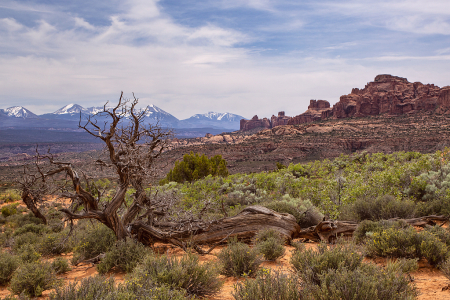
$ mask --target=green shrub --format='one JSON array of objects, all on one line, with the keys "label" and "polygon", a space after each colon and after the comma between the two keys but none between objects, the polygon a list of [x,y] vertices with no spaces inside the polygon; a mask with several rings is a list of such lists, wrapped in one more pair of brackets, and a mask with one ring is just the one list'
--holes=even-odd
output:
[{"label": "green shrub", "polygon": [[9,246],[13,234],[13,230],[12,229],[8,227],[4,227],[2,230],[0,227],[0,231],[2,231],[0,234],[0,247],[5,246]]},{"label": "green shrub", "polygon": [[51,267],[51,265],[47,263],[27,263],[21,265],[14,273],[11,279],[9,289],[15,294],[19,294],[23,293],[27,295],[32,297],[41,296],[43,291],[51,289],[59,285],[59,281],[56,277],[55,273]]},{"label": "green shrub", "polygon": [[54,270],[56,274],[62,274],[67,272],[71,270],[67,259],[60,257],[58,257],[53,260],[51,264],[52,269]]},{"label": "green shrub", "polygon": [[20,258],[22,262],[29,263],[35,262],[39,260],[41,256],[39,252],[37,251],[36,250],[34,245],[30,244],[24,244],[23,246],[18,249],[17,253]]},{"label": "green shrub", "polygon": [[77,231],[74,242],[72,264],[75,265],[84,260],[92,258],[98,256],[99,254],[107,252],[111,247],[113,247],[116,241],[116,237],[113,231],[106,226],[100,223],[84,223],[82,228],[80,228]]},{"label": "green shrub", "polygon": [[290,214],[295,217],[296,221],[299,222],[302,218],[302,216],[303,212],[299,211],[295,205],[288,203],[284,201],[274,201],[262,205],[267,208],[268,208],[280,213],[286,213]]},{"label": "green shrub", "polygon": [[48,227],[42,224],[36,224],[32,223],[30,224],[26,224],[21,227],[16,229],[14,232],[13,236],[18,236],[29,232],[34,233],[38,235],[42,235],[49,232],[50,231]]},{"label": "green shrub", "polygon": [[428,262],[432,265],[436,266],[444,262],[448,259],[449,255],[449,247],[445,243],[440,240],[438,236],[428,231],[423,231],[418,234],[421,240],[419,248],[420,250],[420,255],[426,258]]},{"label": "green shrub", "polygon": [[222,274],[228,276],[232,276],[236,277],[249,275],[250,276],[256,275],[256,271],[257,271],[262,261],[257,249],[251,248],[247,245],[243,243],[238,242],[237,239],[231,239],[226,247],[222,249],[218,254],[219,261],[222,265]]},{"label": "green shrub", "polygon": [[264,230],[257,232],[259,233],[255,236],[256,246],[257,250],[262,254],[263,254],[266,260],[275,260],[283,255],[285,251],[284,245],[284,238],[280,236],[280,235],[277,231],[272,229]]},{"label": "green shrub", "polygon": [[439,239],[439,235],[433,233],[433,231],[437,231],[439,229],[430,229],[417,233],[413,227],[406,228],[389,228],[382,231],[373,233],[370,239],[367,240],[366,245],[369,255],[376,255],[384,257],[394,257],[417,258],[425,257],[431,265],[438,265],[446,260],[449,255],[449,247]]},{"label": "green shrub", "polygon": [[421,239],[412,226],[404,229],[390,228],[386,229],[381,232],[375,232],[370,239],[367,240],[366,247],[368,251],[368,255],[376,255],[384,257],[402,257],[409,258],[420,257],[420,248]]},{"label": "green shrub", "polygon": [[308,201],[303,201],[300,199],[291,198],[284,195],[282,200],[273,201],[262,205],[267,208],[268,208],[280,213],[287,213],[293,215],[296,219],[297,223],[302,227],[307,227],[317,225],[323,218],[323,216],[316,207],[315,207]]},{"label": "green shrub", "polygon": [[318,245],[318,250],[308,249],[302,244],[297,247],[292,256],[290,262],[301,278],[305,282],[311,282],[315,284],[320,284],[321,280],[320,275],[329,271],[330,270],[336,270],[345,266],[349,271],[353,271],[361,265],[363,259],[362,255],[358,254],[357,249],[354,245],[350,244],[347,245],[339,244],[332,246],[329,250],[327,245],[323,243]]},{"label": "green shrub", "polygon": [[265,260],[273,261],[280,257],[284,255],[285,250],[283,245],[282,245],[278,239],[272,238],[270,238],[265,241],[258,243],[256,247],[259,252],[264,255]]},{"label": "green shrub", "polygon": [[247,279],[241,282],[237,282],[232,293],[235,300],[258,300],[262,299],[285,300],[295,300],[302,299],[300,289],[299,279],[294,276],[287,275],[277,271],[273,271],[269,269],[263,269],[258,271],[255,279]]},{"label": "green shrub", "polygon": [[8,189],[0,194],[0,201],[3,201],[7,203],[21,200],[21,196],[20,191],[13,189]]},{"label": "green shrub", "polygon": [[17,203],[13,203],[15,204],[10,204],[6,205],[1,208],[1,212],[2,216],[7,217],[17,214],[17,208],[19,204]]},{"label": "green shrub", "polygon": [[304,286],[302,292],[304,299],[324,300],[329,299],[357,300],[361,299],[382,300],[392,300],[415,299],[418,294],[414,286],[409,285],[410,280],[404,276],[399,266],[389,265],[384,268],[371,264],[363,264],[352,270],[342,265],[336,269],[330,269],[318,275],[319,285],[308,281]]},{"label": "green shrub", "polygon": [[374,199],[368,199],[364,197],[359,198],[353,203],[343,207],[339,218],[345,220],[354,220],[359,221],[366,220],[370,220],[374,221],[391,219],[396,217],[401,218],[408,218],[414,216],[415,206],[415,202],[408,200],[400,200],[391,195],[385,195]]},{"label": "green shrub", "polygon": [[141,264],[136,267],[132,274],[132,279],[138,281],[142,278],[147,276],[160,286],[165,285],[175,289],[184,289],[189,295],[204,296],[209,296],[213,295],[219,291],[222,285],[222,281],[218,278],[219,272],[218,266],[214,263],[206,263],[200,264],[197,256],[192,254],[187,254],[179,259],[166,256],[159,257],[152,255],[148,255]]},{"label": "green shrub", "polygon": [[185,154],[182,161],[176,161],[173,169],[169,171],[165,179],[161,180],[160,184],[165,184],[171,182],[175,182],[182,183],[186,181],[191,182],[198,179],[203,178],[209,175],[216,176],[228,176],[227,164],[221,155],[217,155],[209,159],[206,155],[200,155],[196,153],[191,152],[190,154]]},{"label": "green shrub", "polygon": [[70,241],[66,241],[68,232],[63,231],[56,233],[50,233],[43,236],[41,242],[39,246],[39,250],[41,254],[46,255],[59,255],[63,253],[70,252],[72,248],[69,242]]},{"label": "green shrub", "polygon": [[100,264],[97,265],[97,269],[99,273],[103,275],[108,272],[115,267],[121,270],[127,272],[131,272],[135,268],[137,264],[143,260],[146,255],[150,252],[149,248],[138,242],[137,242],[130,238],[129,238],[124,241],[118,241],[105,255]]},{"label": "green shrub", "polygon": [[27,232],[18,236],[14,237],[13,250],[16,252],[20,251],[20,248],[24,245],[28,244],[36,246],[37,249],[42,240],[42,236],[39,235],[33,232]]},{"label": "green shrub", "polygon": [[132,300],[136,299],[147,300],[182,300],[195,299],[186,297],[184,291],[172,290],[166,286],[158,286],[152,281],[148,277],[144,277],[137,280],[127,280],[124,284],[120,284],[116,288],[113,277],[108,278],[101,276],[92,276],[70,284],[64,287],[58,287],[50,295],[50,300],[95,300],[99,299],[116,300]]},{"label": "green shrub", "polygon": [[450,232],[448,228],[446,229],[437,225],[435,226],[427,226],[425,227],[425,231],[429,232],[437,236],[439,240],[446,244],[448,246],[450,246]]},{"label": "green shrub", "polygon": [[19,258],[6,252],[1,251],[0,254],[0,285],[3,285],[8,283],[12,277],[13,274],[18,267],[19,265]]},{"label": "green shrub", "polygon": [[30,212],[26,214],[18,214],[12,215],[7,218],[7,222],[11,224],[13,228],[19,228],[27,224],[43,224],[42,220],[36,217]]}]

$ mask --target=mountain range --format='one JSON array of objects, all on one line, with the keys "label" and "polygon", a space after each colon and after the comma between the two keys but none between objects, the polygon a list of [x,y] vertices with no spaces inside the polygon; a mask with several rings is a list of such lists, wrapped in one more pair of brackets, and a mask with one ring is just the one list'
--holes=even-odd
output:
[{"label": "mountain range", "polygon": [[[84,120],[91,116],[103,111],[103,107],[93,107],[85,108],[77,104],[69,104],[59,109],[52,113],[37,115],[24,107],[20,106],[15,106],[4,109],[0,109],[0,128],[7,128],[11,129],[18,128],[37,128],[41,129],[48,128],[56,129],[77,130],[79,119]],[[145,115],[145,121],[153,124],[158,122],[160,126],[166,127],[183,129],[196,128],[207,128],[229,130],[239,130],[240,120],[245,118],[236,114],[226,113],[209,112],[204,114],[196,114],[187,119],[180,120],[171,114],[154,105],[147,105]],[[95,118],[102,118],[100,115]]]}]

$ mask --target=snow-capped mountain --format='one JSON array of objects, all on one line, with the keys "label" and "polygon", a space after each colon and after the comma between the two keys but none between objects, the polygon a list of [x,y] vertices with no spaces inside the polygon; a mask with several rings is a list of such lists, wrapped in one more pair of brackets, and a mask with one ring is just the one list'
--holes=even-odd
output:
[{"label": "snow-capped mountain", "polygon": [[[77,104],[68,104],[52,113],[43,114],[38,116],[25,108],[21,106],[16,106],[5,109],[0,109],[0,127],[7,127],[48,128],[69,128],[78,129],[81,113],[81,121],[85,121],[89,117],[103,111],[104,107],[93,107],[85,108]],[[144,122],[154,124],[158,122],[159,126],[180,129],[205,128],[231,130],[238,130],[240,121],[243,117],[235,114],[227,113],[210,112],[203,114],[196,114],[189,118],[181,121],[171,114],[152,104],[146,107],[145,118]],[[108,121],[108,116],[97,115],[93,118],[100,122]]]},{"label": "snow-capped mountain", "polygon": [[235,114],[229,113],[207,112],[209,113],[201,114],[196,114],[192,116],[188,119],[187,120],[193,119],[204,120],[222,121],[227,122],[239,122],[244,117]]},{"label": "snow-capped mountain", "polygon": [[25,119],[26,118],[37,118],[37,115],[36,115],[27,109],[21,106],[13,106],[3,110],[4,112],[8,117],[21,118]]},{"label": "snow-capped mountain", "polygon": [[220,128],[236,130],[240,129],[240,120],[245,118],[235,114],[227,113],[209,112],[204,114],[196,114],[187,119],[180,121],[179,127],[186,128],[192,128],[196,127],[198,128],[205,127]]},{"label": "snow-capped mountain", "polygon": [[93,115],[101,111],[103,111],[103,107],[93,107],[85,108],[80,105],[76,104],[70,104],[61,108],[54,112],[53,113],[53,114],[58,115],[65,115],[69,114],[70,115],[75,115],[73,114],[79,115],[80,113],[89,115]]},{"label": "snow-capped mountain", "polygon": [[162,124],[172,125],[172,127],[175,127],[179,120],[175,117],[169,113],[156,106],[152,104],[146,107],[146,111],[145,115],[147,122],[151,120],[151,122],[155,122],[158,121]]},{"label": "snow-capped mountain", "polygon": [[52,113],[56,115],[71,114],[79,114],[80,112],[83,113],[87,114],[88,112],[88,110],[81,106],[77,104],[70,104],[61,108],[54,112]]}]

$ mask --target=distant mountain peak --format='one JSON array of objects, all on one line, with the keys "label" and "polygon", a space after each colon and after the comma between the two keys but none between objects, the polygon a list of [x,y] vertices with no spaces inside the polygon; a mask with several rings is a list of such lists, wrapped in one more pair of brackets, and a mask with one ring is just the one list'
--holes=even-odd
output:
[{"label": "distant mountain peak", "polygon": [[202,119],[206,120],[207,119],[215,121],[220,121],[237,122],[241,120],[239,119],[244,119],[243,117],[235,114],[229,113],[222,113],[210,111],[208,113],[202,114],[197,114],[193,115],[190,119]]},{"label": "distant mountain peak", "polygon": [[6,109],[4,111],[9,117],[24,118],[37,118],[37,115],[36,115],[27,109],[21,106],[14,106]]},{"label": "distant mountain peak", "polygon": [[58,115],[67,114],[79,114],[80,112],[83,113],[89,113],[89,111],[83,107],[77,104],[72,104],[74,103],[70,104],[69,104],[59,109],[52,114],[54,114]]}]

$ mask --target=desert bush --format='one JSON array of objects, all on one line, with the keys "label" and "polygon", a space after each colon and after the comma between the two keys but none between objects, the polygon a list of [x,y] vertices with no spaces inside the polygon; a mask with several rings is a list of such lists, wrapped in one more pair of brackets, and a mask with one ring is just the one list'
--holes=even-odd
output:
[{"label": "desert bush", "polygon": [[64,258],[60,257],[58,257],[53,260],[51,264],[51,268],[55,271],[56,274],[62,274],[67,272],[71,270],[68,260]]},{"label": "desert bush", "polygon": [[104,274],[108,272],[113,268],[117,268],[128,273],[132,271],[136,266],[140,262],[144,259],[144,257],[150,253],[150,249],[138,242],[130,238],[129,238],[124,241],[119,241],[105,253],[105,256],[102,260],[97,266],[97,269],[100,274]]},{"label": "desert bush", "polygon": [[309,201],[303,201],[299,199],[293,199],[284,195],[282,200],[278,200],[270,202],[263,204],[263,206],[278,212],[281,213],[287,213],[293,215],[296,219],[297,223],[302,227],[307,227],[317,225],[323,218],[323,214],[321,214],[317,208],[312,205]]},{"label": "desert bush", "polygon": [[269,269],[262,269],[257,272],[255,279],[247,279],[236,284],[232,293],[235,300],[258,300],[262,299],[285,300],[298,300],[303,298],[301,294],[299,280],[293,275],[284,274],[278,271],[274,271]]},{"label": "desert bush", "polygon": [[68,232],[62,231],[63,232],[45,234],[42,238],[39,248],[40,253],[44,255],[59,255],[63,253],[69,252],[73,249],[70,243],[67,239]]},{"label": "desert bush", "polygon": [[36,262],[32,263],[26,263],[21,265],[14,273],[11,279],[9,289],[15,294],[19,294],[23,293],[27,295],[32,297],[41,296],[43,291],[51,289],[59,285],[60,281],[56,278],[55,273],[51,267],[51,265],[47,263],[39,263]]},{"label": "desert bush", "polygon": [[172,290],[166,286],[158,286],[152,281],[148,277],[144,277],[138,280],[128,280],[123,284],[119,284],[116,288],[113,277],[108,278],[101,276],[92,276],[70,284],[64,287],[57,288],[50,295],[50,300],[95,300],[99,299],[112,300],[131,300],[135,299],[150,300],[181,300],[194,299],[185,297],[185,292],[176,290]]},{"label": "desert bush", "polygon": [[328,249],[327,245],[323,243],[320,243],[317,251],[312,249],[308,249],[302,244],[298,245],[291,258],[290,262],[301,278],[305,282],[310,282],[317,285],[321,283],[321,279],[320,275],[331,270],[336,270],[345,266],[349,271],[353,271],[362,264],[363,256],[357,253],[357,248],[351,244],[346,245],[342,244],[338,244]]},{"label": "desert bush", "polygon": [[295,217],[296,221],[299,222],[302,218],[302,216],[303,212],[299,211],[296,206],[287,202],[283,201],[274,201],[265,204],[261,204],[265,207],[268,208],[280,213],[286,213],[290,214]]},{"label": "desert bush", "polygon": [[222,264],[222,269],[221,273],[227,276],[232,276],[236,277],[243,276],[251,276],[255,275],[262,261],[257,249],[251,248],[247,245],[243,243],[238,242],[237,239],[230,239],[226,247],[223,248],[217,255],[221,264]]},{"label": "desert bush", "polygon": [[439,239],[439,236],[430,231],[425,230],[421,232],[417,233],[413,227],[403,228],[394,228],[390,227],[380,232],[375,232],[366,243],[366,247],[369,255],[375,255],[385,257],[393,257],[418,258],[425,257],[431,265],[438,265],[446,260],[449,255],[449,249],[447,245]]},{"label": "desert bush", "polygon": [[438,236],[434,234],[429,231],[423,231],[418,233],[420,241],[420,245],[419,247],[421,256],[425,257],[430,264],[436,266],[444,262],[450,257],[449,248],[445,243],[440,240]]},{"label": "desert bush", "polygon": [[394,221],[384,220],[378,221],[364,220],[359,223],[354,233],[353,234],[353,238],[356,243],[360,243],[364,242],[367,238],[372,238],[374,232],[380,233],[385,229],[391,228],[398,229],[410,228],[410,225],[403,221],[399,220],[400,221]]},{"label": "desert bush", "polygon": [[255,241],[257,250],[264,255],[265,260],[275,260],[283,255],[285,251],[284,245],[284,238],[280,236],[280,234],[276,230],[270,229],[259,231],[255,237]]},{"label": "desert bush", "polygon": [[359,198],[354,202],[343,207],[339,218],[343,220],[357,220],[355,221],[369,220],[376,221],[381,220],[385,220],[396,217],[401,218],[409,218],[414,216],[415,204],[412,200],[401,200],[391,195],[385,195],[374,199],[368,199],[363,197]]},{"label": "desert bush", "polygon": [[16,214],[12,215],[7,218],[7,222],[11,224],[11,226],[15,228],[19,228],[27,224],[42,224],[42,220],[36,217],[30,212],[29,213],[23,214]]},{"label": "desert bush", "polygon": [[33,232],[27,232],[13,238],[14,240],[13,244],[12,249],[16,252],[20,251],[20,248],[25,245],[28,244],[36,246],[37,249],[42,240],[42,236],[37,234]]},{"label": "desert bush", "polygon": [[380,232],[374,232],[370,239],[367,240],[366,247],[370,256],[376,255],[384,257],[405,257],[407,258],[420,257],[420,248],[419,248],[421,240],[412,226],[407,228],[400,229],[394,228],[388,228]]},{"label": "desert bush", "polygon": [[106,226],[102,224],[97,223],[93,224],[85,222],[81,228],[78,228],[76,235],[73,241],[75,245],[73,249],[73,257],[71,262],[75,265],[84,260],[98,256],[99,254],[107,252],[114,245],[116,241],[116,237],[113,231]]},{"label": "desert bush", "polygon": [[39,260],[41,256],[39,252],[36,249],[34,245],[30,244],[24,244],[23,246],[19,248],[16,252],[23,263],[30,263],[35,262]]},{"label": "desert bush", "polygon": [[19,191],[14,189],[8,189],[0,194],[0,201],[4,201],[5,203],[17,201],[21,200],[21,195]]},{"label": "desert bush", "polygon": [[200,264],[197,256],[192,254],[187,254],[179,259],[166,256],[166,255],[159,257],[152,255],[148,255],[141,264],[136,267],[131,276],[132,279],[138,281],[147,276],[160,286],[166,285],[174,289],[184,289],[189,295],[204,296],[209,296],[213,295],[219,291],[222,285],[222,281],[218,278],[219,272],[218,266],[214,263],[206,263]]},{"label": "desert bush", "polygon": [[14,204],[9,204],[4,206],[1,208],[1,212],[2,216],[7,217],[17,214],[18,211],[17,208],[19,204],[17,203],[12,203]]},{"label": "desert bush", "polygon": [[0,285],[3,285],[8,283],[12,277],[13,274],[18,267],[19,265],[19,259],[17,256],[1,251],[0,254]]},{"label": "desert bush", "polygon": [[42,235],[49,232],[50,231],[48,227],[42,224],[36,224],[32,223],[30,224],[26,224],[15,230],[13,236],[18,236],[29,232],[34,233],[38,235]]},{"label": "desert bush", "polygon": [[200,155],[196,153],[191,152],[190,154],[185,154],[182,161],[175,162],[174,168],[170,170],[165,179],[161,180],[160,184],[165,184],[169,182],[177,182],[181,183],[186,181],[189,182],[203,178],[209,175],[216,176],[228,176],[227,164],[221,155],[217,155],[209,159],[206,155]]},{"label": "desert bush", "polygon": [[448,245],[446,246],[450,246],[450,232],[448,228],[444,228],[440,226],[436,225],[434,226],[426,226],[424,229],[424,230],[433,234],[437,236],[439,240],[446,244]]},{"label": "desert bush", "polygon": [[0,228],[0,247],[5,246],[9,246],[13,234],[13,230],[12,229],[8,227],[3,227],[5,228]]},{"label": "desert bush", "polygon": [[352,270],[343,265],[336,269],[330,269],[318,275],[319,285],[312,282],[306,282],[303,288],[302,293],[304,299],[323,300],[328,299],[359,300],[359,299],[390,300],[415,299],[418,294],[414,286],[410,286],[410,280],[404,276],[401,270],[401,266],[389,264],[384,268],[371,264],[362,264]]}]

